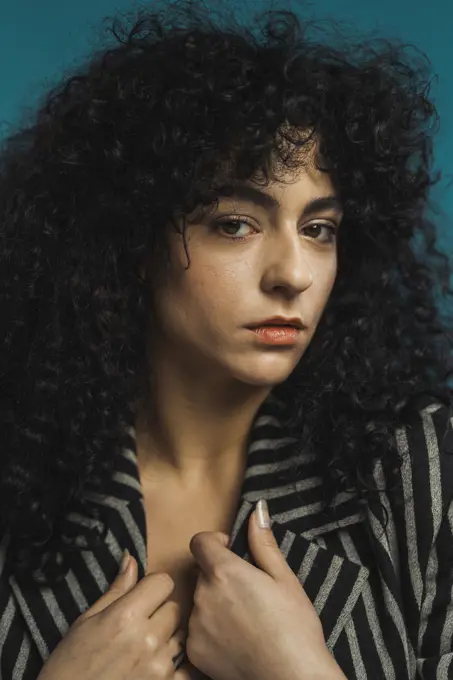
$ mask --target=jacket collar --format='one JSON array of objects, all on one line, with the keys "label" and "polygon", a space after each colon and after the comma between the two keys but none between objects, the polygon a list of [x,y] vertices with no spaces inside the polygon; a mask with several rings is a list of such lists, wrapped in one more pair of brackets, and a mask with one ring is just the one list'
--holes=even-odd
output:
[{"label": "jacket collar", "polygon": [[[321,511],[322,488],[318,461],[299,450],[296,439],[285,436],[280,420],[285,405],[271,394],[257,413],[249,438],[247,464],[235,520],[231,531],[231,551],[250,562],[247,541],[248,520],[259,497],[267,500],[274,534],[287,563],[300,580],[320,617],[328,647],[332,649],[353,609],[368,576],[368,568],[337,554],[320,538],[339,528],[349,527],[365,520],[355,494],[339,494],[334,510]],[[119,546],[113,534],[107,534],[106,543],[92,553],[88,550],[83,560],[79,557],[62,581],[50,587],[40,585],[21,576],[10,575],[9,580],[16,606],[22,614],[29,632],[43,660],[47,658],[74,620],[99,598],[116,576],[123,548],[128,547],[137,559],[140,579],[146,571],[146,528],[141,487],[135,447],[134,428],[125,427],[124,447],[105,495],[88,494],[89,501],[108,508],[114,523],[120,515],[123,523],[133,509],[140,535],[134,544],[135,552],[127,545]],[[73,512],[70,517],[82,549],[89,532],[100,530],[96,520]],[[89,569],[90,586],[81,587],[80,568]],[[297,481],[291,469],[295,459],[298,463]]]},{"label": "jacket collar", "polygon": [[[252,424],[247,447],[247,462],[240,497],[240,507],[244,507],[244,502],[255,504],[261,497],[267,500],[271,516],[279,523],[293,527],[307,538],[320,536],[337,528],[360,522],[363,518],[356,494],[343,492],[337,495],[333,508],[322,510],[322,483],[320,471],[320,463],[315,456],[304,453],[295,437],[286,436],[282,423],[288,407],[271,392],[260,408]],[[128,505],[143,498],[135,445],[135,428],[125,425],[125,435],[124,444],[116,468],[105,494],[90,493],[86,496],[95,503],[110,508],[114,498],[114,505]],[[296,481],[293,467],[296,463],[298,472]],[[237,522],[240,515],[238,507]]]}]

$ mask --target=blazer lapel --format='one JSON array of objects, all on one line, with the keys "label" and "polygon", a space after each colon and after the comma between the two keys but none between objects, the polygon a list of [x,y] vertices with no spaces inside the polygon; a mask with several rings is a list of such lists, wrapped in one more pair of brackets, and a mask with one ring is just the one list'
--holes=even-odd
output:
[{"label": "blazer lapel", "polygon": [[[117,575],[123,552],[126,546],[138,562],[138,579],[142,578],[146,569],[146,522],[137,461],[134,430],[129,424],[125,423],[117,465],[104,493],[88,492],[86,497],[90,504],[103,507],[107,523],[106,538],[91,550],[93,535],[102,533],[103,525],[87,513],[70,512],[64,531],[75,539],[80,550],[67,555],[67,571],[58,582],[46,587],[27,576],[10,574],[8,580],[17,608],[21,613],[29,633],[43,661],[47,659],[74,621],[105,593]],[[62,560],[62,554],[50,552],[47,558],[58,565]]]},{"label": "blazer lapel", "polygon": [[[47,659],[57,645],[67,632],[71,624],[96,601],[99,599],[116,577],[118,572],[118,564],[112,556],[115,549],[116,540],[110,532],[107,541],[93,551],[88,550],[69,557],[69,569],[62,580],[49,586],[45,586],[21,575],[10,575],[8,580],[17,607],[23,617],[29,633],[36,646],[43,661]],[[120,554],[122,550],[116,545]],[[54,558],[58,559],[58,552]],[[85,523],[87,518],[83,517]]]},{"label": "blazer lapel", "polygon": [[245,560],[253,562],[250,556],[247,538],[249,518],[260,498],[267,500],[271,522],[271,527],[281,552],[290,568],[297,576],[320,618],[328,648],[332,650],[354,607],[369,576],[369,568],[336,553],[329,545],[328,533],[364,522],[367,516],[355,493],[339,493],[330,509],[323,509],[321,463],[314,455],[306,454],[295,439],[287,436],[282,428],[281,417],[286,405],[271,394],[258,415],[251,431],[248,453],[248,461],[235,522],[231,532],[230,549]]},{"label": "blazer lapel", "polygon": [[[369,574],[368,568],[338,555],[328,547],[323,547],[302,533],[297,533],[288,528],[288,521],[278,521],[272,517],[272,503],[268,501],[271,518],[271,527],[281,552],[291,570],[295,573],[319,616],[328,648],[332,650],[355,605]],[[247,537],[249,519],[256,505],[244,499],[241,504],[231,536],[230,550],[249,562],[253,562],[249,553]],[[318,536],[331,530],[330,523],[324,525],[325,532],[318,530]],[[359,521],[356,516],[349,524]]]}]

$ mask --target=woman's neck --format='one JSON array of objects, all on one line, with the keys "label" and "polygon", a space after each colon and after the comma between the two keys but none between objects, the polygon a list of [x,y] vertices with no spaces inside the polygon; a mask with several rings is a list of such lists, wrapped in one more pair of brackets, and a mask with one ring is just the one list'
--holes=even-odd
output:
[{"label": "woman's neck", "polygon": [[200,384],[184,390],[181,385],[163,381],[156,387],[152,401],[142,405],[137,412],[136,425],[137,453],[141,472],[144,478],[158,475],[196,488],[201,480],[211,479],[214,484],[226,475],[234,474],[245,462],[248,437],[255,416],[270,390],[244,389],[231,390],[229,394],[211,391]]}]

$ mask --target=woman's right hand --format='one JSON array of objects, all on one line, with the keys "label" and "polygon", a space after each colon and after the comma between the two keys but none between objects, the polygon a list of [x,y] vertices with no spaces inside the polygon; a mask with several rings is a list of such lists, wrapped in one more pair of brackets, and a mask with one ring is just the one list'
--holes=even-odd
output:
[{"label": "woman's right hand", "polygon": [[72,624],[67,633],[47,659],[37,680],[152,680],[173,679],[175,670],[172,659],[181,651],[185,635],[178,627],[180,623],[180,606],[172,601],[165,602],[174,588],[174,582],[167,573],[148,574],[137,584],[138,567],[135,559],[130,555],[126,572],[119,574],[106,592]]}]

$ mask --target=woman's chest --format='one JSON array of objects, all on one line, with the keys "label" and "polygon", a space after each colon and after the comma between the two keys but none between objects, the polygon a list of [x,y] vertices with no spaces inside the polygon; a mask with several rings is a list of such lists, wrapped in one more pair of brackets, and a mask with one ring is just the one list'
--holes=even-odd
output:
[{"label": "woman's chest", "polygon": [[188,623],[193,606],[193,597],[198,575],[198,567],[190,552],[189,546],[190,536],[179,531],[176,535],[157,522],[152,529],[147,531],[147,574],[159,572],[164,572],[170,575],[174,582],[174,589],[168,599],[179,604],[181,612],[181,621],[180,628],[187,632]]},{"label": "woman's chest", "polygon": [[193,605],[193,597],[199,573],[199,567],[190,550],[190,541],[195,534],[203,531],[230,533],[234,521],[237,499],[233,497],[220,499],[216,502],[209,498],[200,496],[197,501],[180,499],[170,504],[156,502],[156,498],[145,501],[147,562],[146,573],[164,572],[169,574],[174,582],[174,589],[168,599],[177,602],[181,609],[181,628],[186,632]]}]

